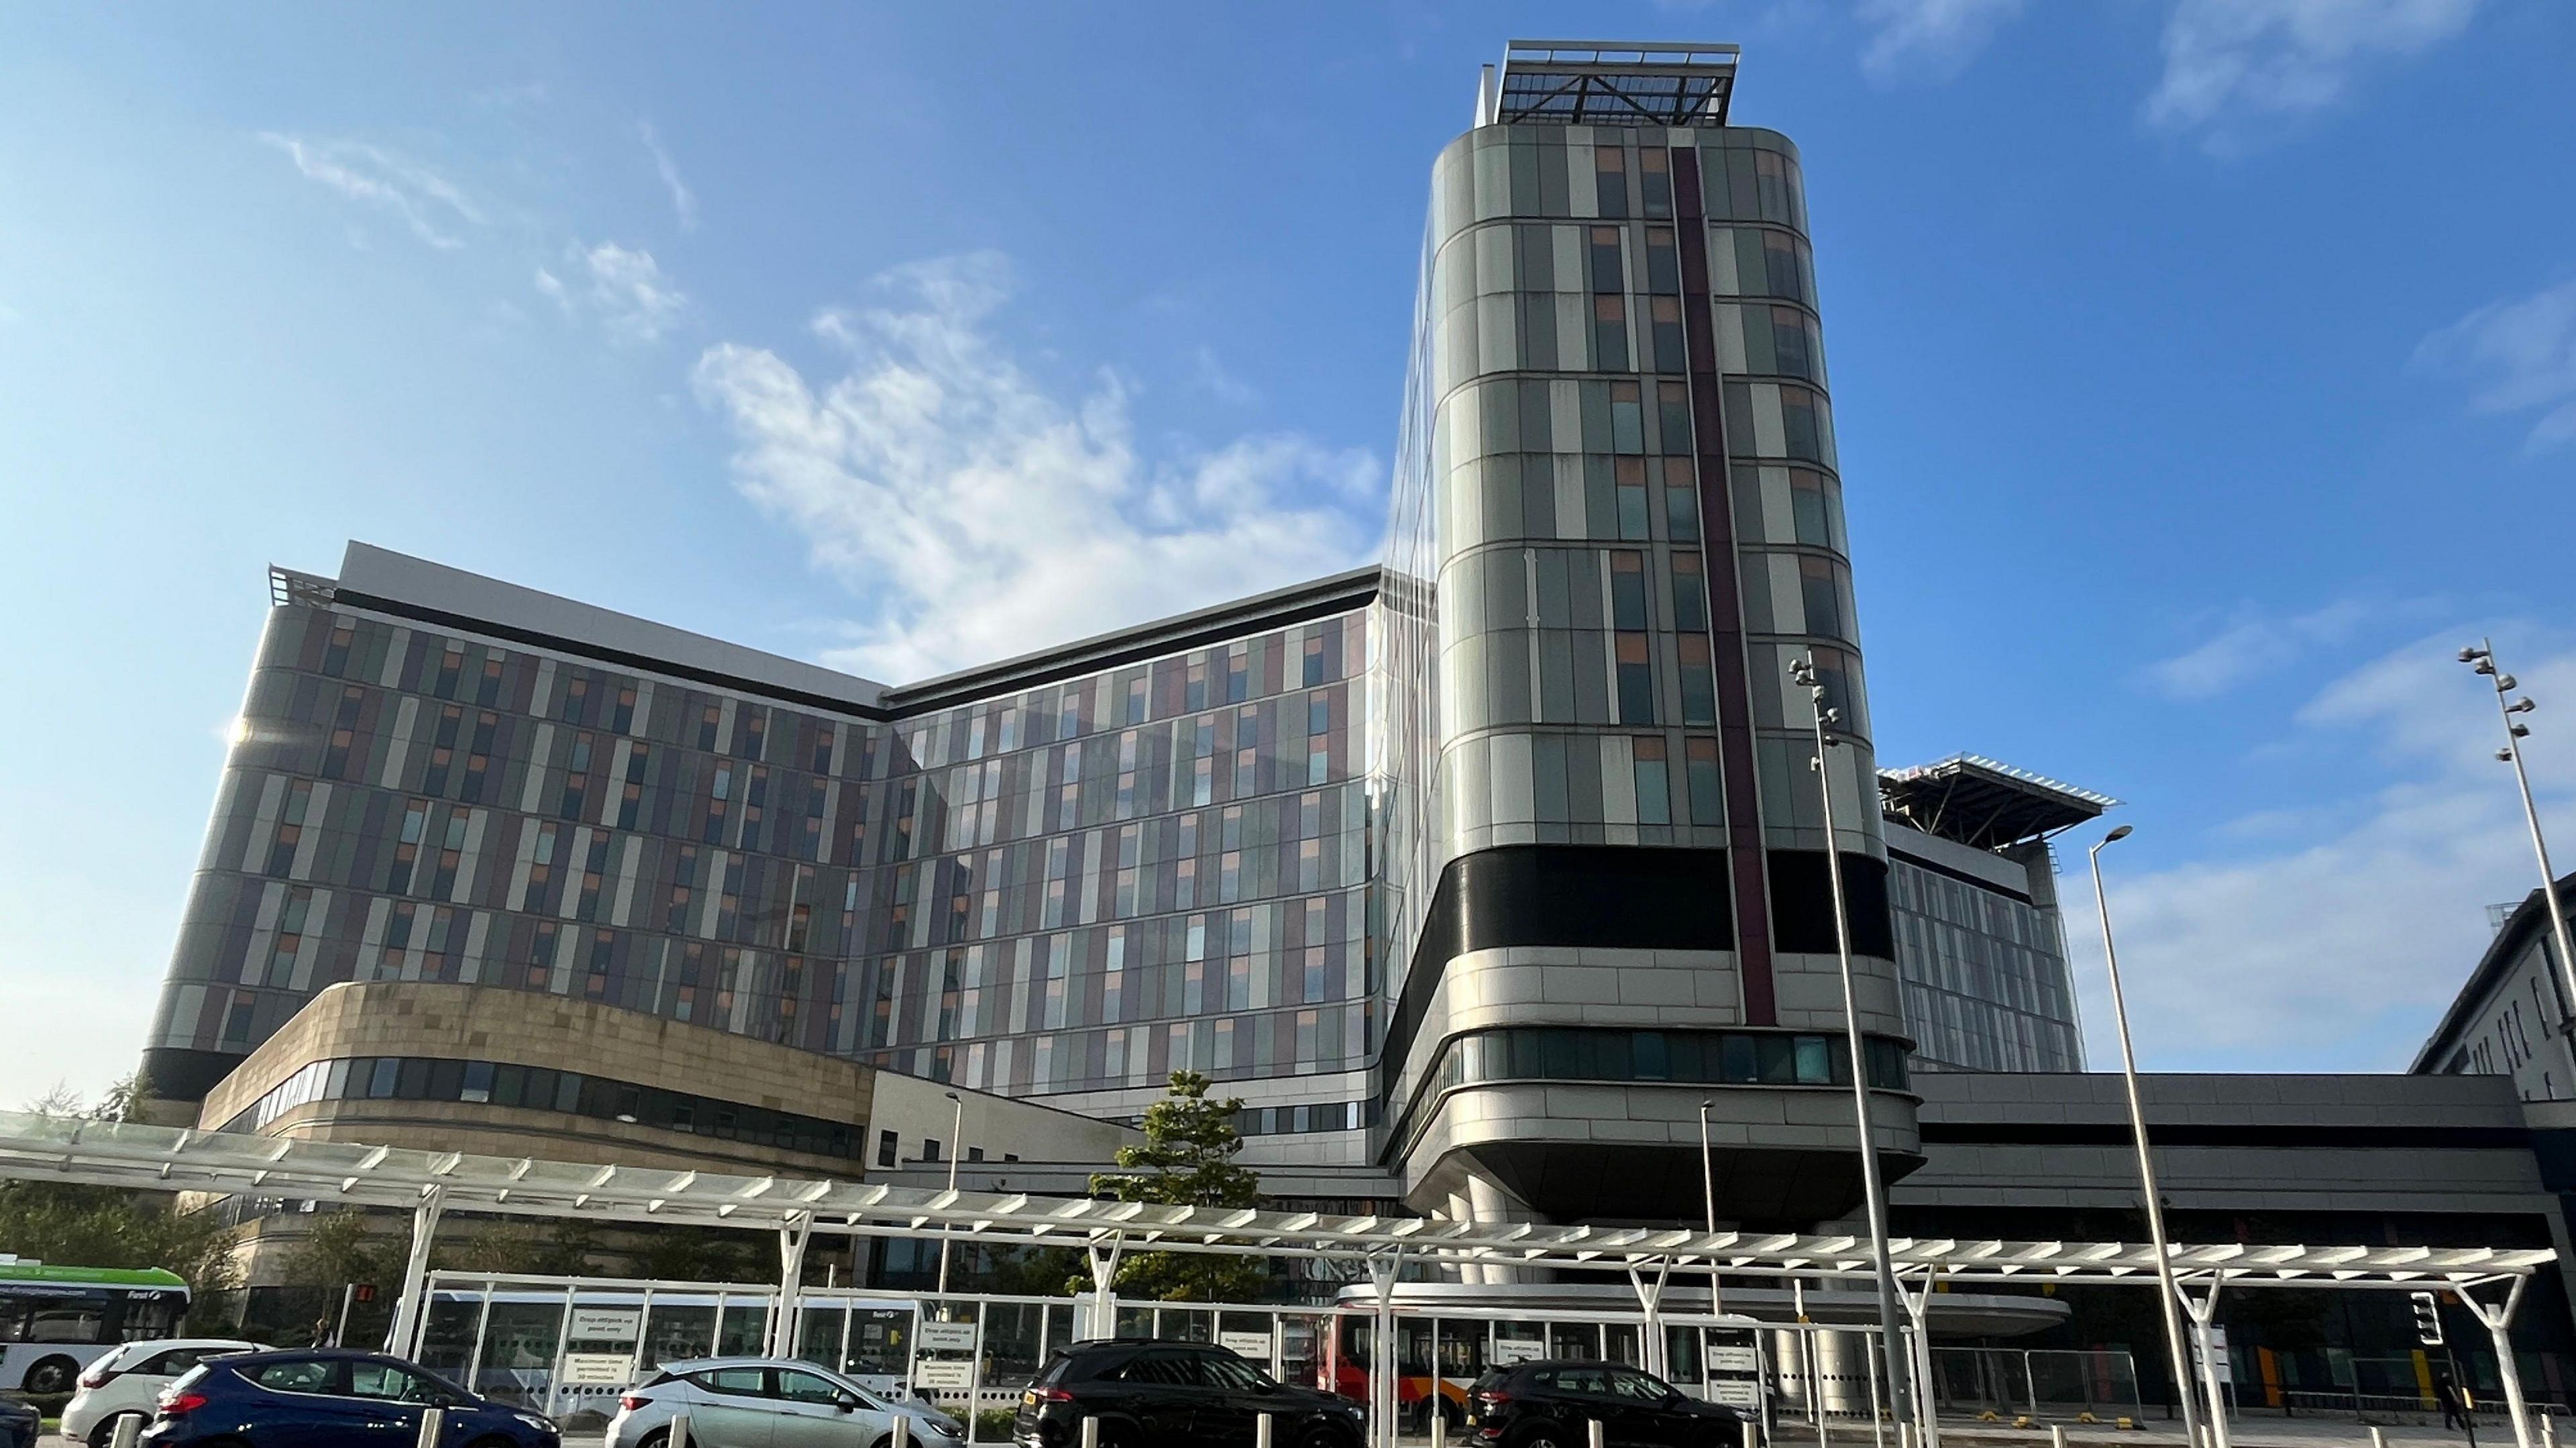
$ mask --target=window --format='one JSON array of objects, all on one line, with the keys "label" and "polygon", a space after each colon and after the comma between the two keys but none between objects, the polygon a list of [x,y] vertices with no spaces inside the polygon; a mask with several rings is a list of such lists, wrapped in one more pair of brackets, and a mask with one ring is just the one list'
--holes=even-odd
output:
[{"label": "window", "polygon": [[1615,662],[1618,696],[1619,722],[1634,724],[1655,722],[1653,679],[1646,634],[1640,632],[1615,634]]},{"label": "window", "polygon": [[1662,826],[1670,823],[1669,782],[1666,741],[1660,738],[1638,737],[1633,744],[1633,769],[1638,823]]},{"label": "window", "polygon": [[743,1397],[766,1397],[766,1371],[752,1366],[708,1370],[689,1375],[689,1381],[701,1389],[725,1395]]},{"label": "window", "polygon": [[1594,368],[1603,371],[1629,371],[1629,362],[1624,299],[1616,295],[1599,295],[1594,298]]},{"label": "window", "polygon": [[1596,207],[1598,214],[1604,217],[1624,217],[1628,215],[1627,190],[1623,150],[1618,145],[1595,147],[1596,183]]},{"label": "window", "polygon": [[1668,227],[1649,227],[1646,233],[1647,291],[1660,296],[1678,295],[1681,290],[1679,283],[1679,264],[1674,231]]},{"label": "window", "polygon": [[1644,554],[1635,551],[1617,550],[1609,553],[1613,628],[1619,630],[1643,630],[1649,628],[1644,577]]},{"label": "window", "polygon": [[263,1388],[279,1392],[324,1393],[332,1389],[335,1371],[341,1360],[325,1359],[270,1363],[251,1370],[251,1378]]},{"label": "window", "polygon": [[1612,1366],[1608,1371],[1611,1394],[1616,1397],[1643,1403],[1661,1405],[1669,1396],[1668,1390],[1640,1372]]},{"label": "window", "polygon": [[1600,294],[1621,294],[1624,290],[1620,246],[1620,230],[1616,227],[1595,227],[1589,229],[1588,255],[1590,291]]},{"label": "window", "polygon": [[1690,739],[1685,742],[1686,771],[1691,823],[1704,826],[1717,826],[1725,822],[1716,741],[1708,739]]},{"label": "window", "polygon": [[1671,217],[1673,210],[1668,151],[1659,146],[1641,146],[1639,171],[1644,215],[1651,218]]},{"label": "window", "polygon": [[1840,604],[1840,594],[1834,565],[1825,559],[1802,558],[1801,563],[1802,597],[1807,633],[1839,638],[1847,636]]},{"label": "window", "polygon": [[1700,553],[1676,550],[1671,556],[1671,574],[1672,613],[1675,627],[1683,632],[1704,631],[1708,626],[1707,591]]},{"label": "window", "polygon": [[1614,461],[1615,495],[1618,535],[1623,541],[1646,541],[1649,536],[1649,509],[1647,495],[1645,461],[1640,458],[1619,458]]},{"label": "window", "polygon": [[943,1144],[939,1139],[925,1137],[923,1144],[922,1162],[937,1163],[943,1160]]},{"label": "window", "polygon": [[405,1402],[428,1402],[435,1396],[426,1380],[391,1364],[362,1359],[349,1362],[349,1394],[356,1397]]},{"label": "window", "polygon": [[1610,389],[1613,450],[1618,453],[1635,454],[1644,452],[1643,417],[1639,384],[1633,382],[1613,382]]},{"label": "window", "polygon": [[1687,371],[1679,298],[1657,295],[1649,300],[1654,370],[1670,373]]},{"label": "window", "polygon": [[778,1397],[787,1401],[823,1405],[836,1405],[851,1396],[825,1379],[813,1373],[789,1369],[777,1369],[776,1374]]},{"label": "window", "polygon": [[1685,633],[1678,638],[1683,723],[1702,724],[1715,722],[1713,669],[1709,639],[1704,633]]}]

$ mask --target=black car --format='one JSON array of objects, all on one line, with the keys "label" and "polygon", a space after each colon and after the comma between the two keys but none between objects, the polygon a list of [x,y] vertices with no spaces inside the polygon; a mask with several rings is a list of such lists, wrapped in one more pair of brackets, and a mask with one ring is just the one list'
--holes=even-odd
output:
[{"label": "black car", "polygon": [[1078,1448],[1083,1418],[1100,1419],[1100,1448],[1253,1448],[1258,1417],[1270,1414],[1275,1448],[1361,1448],[1361,1410],[1332,1394],[1282,1385],[1242,1356],[1209,1344],[1154,1340],[1093,1340],[1074,1343],[1056,1352],[1022,1396],[1013,1439],[1020,1448]]},{"label": "black car", "polygon": [[40,1414],[31,1404],[0,1399],[0,1448],[35,1448],[41,1424]]},{"label": "black car", "polygon": [[1733,1407],[1702,1402],[1635,1368],[1600,1361],[1536,1360],[1491,1369],[1470,1388],[1468,1399],[1470,1442],[1512,1448],[1585,1448],[1589,1421],[1602,1422],[1606,1448],[1744,1448],[1746,1423],[1755,1416]]}]

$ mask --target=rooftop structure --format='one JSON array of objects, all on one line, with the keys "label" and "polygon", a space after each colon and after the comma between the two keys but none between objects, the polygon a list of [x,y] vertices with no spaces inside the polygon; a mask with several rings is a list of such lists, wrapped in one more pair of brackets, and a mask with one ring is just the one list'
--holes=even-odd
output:
[{"label": "rooftop structure", "polygon": [[1659,42],[1513,40],[1509,43],[1497,88],[1489,68],[1478,114],[1479,124],[1521,124],[1685,127],[1725,127],[1740,46]]},{"label": "rooftop structure", "polygon": [[1880,772],[1880,792],[1888,816],[1930,834],[1982,849],[2000,849],[2024,842],[2043,839],[2098,817],[2121,801],[1981,756],[1962,753],[1933,763]]}]

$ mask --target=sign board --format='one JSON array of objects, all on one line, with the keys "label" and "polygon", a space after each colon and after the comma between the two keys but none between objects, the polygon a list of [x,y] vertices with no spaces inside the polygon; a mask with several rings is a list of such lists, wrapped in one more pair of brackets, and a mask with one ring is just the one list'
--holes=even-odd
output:
[{"label": "sign board", "polygon": [[637,1308],[575,1308],[571,1311],[567,1337],[574,1342],[599,1340],[632,1342],[639,1339],[643,1313]]},{"label": "sign board", "polygon": [[917,1324],[915,1331],[915,1347],[918,1352],[974,1352],[976,1345],[977,1324],[970,1322],[941,1322],[925,1320]]},{"label": "sign board", "polygon": [[1709,1382],[1709,1400],[1726,1405],[1744,1407],[1759,1407],[1762,1403],[1762,1390],[1758,1383],[1748,1380],[1724,1380]]},{"label": "sign board", "polygon": [[956,1360],[936,1361],[925,1360],[915,1362],[912,1378],[913,1385],[920,1388],[965,1390],[972,1385],[974,1363],[970,1360]]},{"label": "sign board", "polygon": [[[2215,1359],[2216,1372],[2224,1380],[2232,1373],[2232,1360],[2225,1327],[2212,1326],[2209,1334]],[[2199,1369],[2202,1358],[2199,1338],[2195,1336],[2192,1343],[2192,1356],[2195,1370]]]},{"label": "sign board", "polygon": [[1759,1354],[1750,1346],[1710,1345],[1708,1367],[1711,1376],[1723,1372],[1753,1373],[1759,1370]]},{"label": "sign board", "polygon": [[1271,1334],[1254,1332],[1221,1332],[1218,1336],[1219,1345],[1246,1358],[1266,1362],[1272,1355]]},{"label": "sign board", "polygon": [[1496,1337],[1493,1342],[1489,1360],[1493,1365],[1502,1366],[1541,1359],[1546,1356],[1545,1342],[1537,1339],[1519,1339]]},{"label": "sign board", "polygon": [[625,1354],[593,1354],[576,1353],[565,1355],[562,1360],[560,1381],[563,1385],[624,1386],[633,1380],[635,1373],[635,1357]]}]

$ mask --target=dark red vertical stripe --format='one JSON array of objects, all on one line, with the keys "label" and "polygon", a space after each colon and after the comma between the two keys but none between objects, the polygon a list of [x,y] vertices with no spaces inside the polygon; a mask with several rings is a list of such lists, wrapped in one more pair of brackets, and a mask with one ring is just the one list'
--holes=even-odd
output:
[{"label": "dark red vertical stripe", "polygon": [[1700,504],[1721,763],[1728,821],[1728,853],[1733,882],[1745,1023],[1777,1024],[1764,846],[1756,785],[1756,765],[1739,580],[1739,557],[1732,525],[1731,484],[1709,291],[1706,228],[1699,161],[1694,147],[1677,147],[1671,152]]}]

